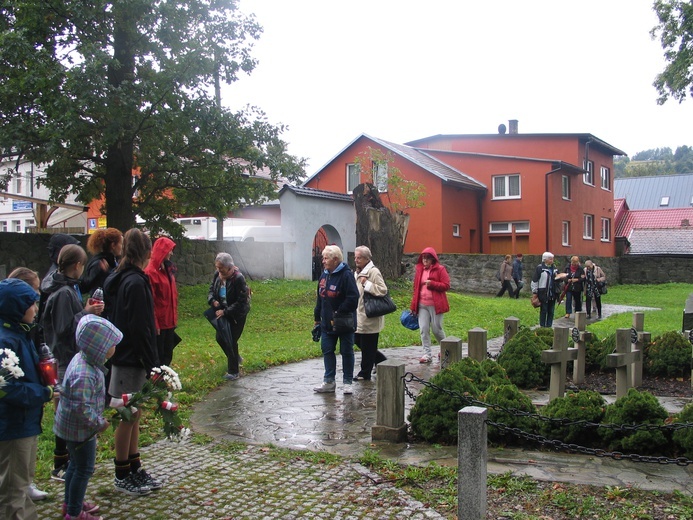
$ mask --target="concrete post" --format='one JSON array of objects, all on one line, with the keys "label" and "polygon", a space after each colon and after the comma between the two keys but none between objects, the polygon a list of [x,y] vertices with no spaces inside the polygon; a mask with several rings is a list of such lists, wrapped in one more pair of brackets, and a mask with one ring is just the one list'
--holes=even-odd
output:
[{"label": "concrete post", "polygon": [[504,343],[506,343],[512,339],[517,333],[519,329],[519,318],[512,316],[504,319]]},{"label": "concrete post", "polygon": [[404,378],[405,364],[394,360],[385,360],[378,364],[378,370],[376,388],[376,424],[372,428],[372,440],[383,440],[391,442],[405,442],[407,435],[407,426],[405,422],[404,389]]},{"label": "concrete post", "polygon": [[475,328],[468,331],[468,356],[473,359],[480,362],[484,361],[487,357],[487,330],[480,328]]},{"label": "concrete post", "polygon": [[573,348],[566,348],[568,344],[568,337],[569,329],[566,327],[556,327],[554,330],[554,339],[552,348],[542,351],[541,356],[542,362],[546,363],[551,365],[549,396],[550,401],[558,397],[563,397],[565,392],[567,361],[576,359],[577,355],[577,349]]},{"label": "concrete post", "polygon": [[632,386],[636,388],[642,386],[643,362],[645,344],[651,342],[651,332],[644,332],[644,322],[645,316],[643,312],[633,312],[632,328],[636,331],[637,340],[632,348],[641,352],[641,358],[633,364],[632,375]]},{"label": "concrete post", "polygon": [[487,412],[486,408],[470,406],[464,408],[458,412],[458,508],[457,519],[462,520],[482,520],[486,518],[487,506],[487,426],[486,422]]},{"label": "concrete post", "polygon": [[463,356],[463,343],[461,339],[453,336],[449,336],[440,341],[441,361],[441,369],[449,366],[461,360]]}]

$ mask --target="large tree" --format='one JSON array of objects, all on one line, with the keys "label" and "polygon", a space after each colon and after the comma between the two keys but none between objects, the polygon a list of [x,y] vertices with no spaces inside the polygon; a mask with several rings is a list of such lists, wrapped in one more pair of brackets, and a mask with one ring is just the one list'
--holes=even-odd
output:
[{"label": "large tree", "polygon": [[[239,73],[252,71],[256,64],[249,51],[262,30],[253,17],[239,13],[235,0],[131,0],[84,2],[80,0],[16,0],[0,6],[0,149],[24,159],[47,165],[45,182],[55,200],[63,200],[69,192],[78,193],[78,200],[85,203],[105,192],[108,225],[124,230],[132,226],[139,214],[153,230],[170,227],[168,218],[184,210],[206,210],[221,216],[232,208],[275,196],[273,180],[280,176],[296,181],[303,173],[304,162],[288,154],[280,135],[285,128],[269,124],[261,111],[249,108],[234,114],[215,99],[215,84],[237,81]],[[270,173],[268,181],[254,175],[260,169]]]},{"label": "large tree", "polygon": [[661,96],[657,99],[659,104],[665,103],[670,96],[681,102],[689,95],[693,96],[693,3],[689,0],[655,0],[653,7],[659,19],[659,23],[651,32],[652,38],[659,37],[664,51],[664,56],[667,64],[663,72],[657,75],[654,85]]}]

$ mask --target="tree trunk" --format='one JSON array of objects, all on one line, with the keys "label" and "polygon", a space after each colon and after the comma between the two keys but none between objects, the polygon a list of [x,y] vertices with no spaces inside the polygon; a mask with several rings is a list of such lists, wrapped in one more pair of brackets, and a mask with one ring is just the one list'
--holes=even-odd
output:
[{"label": "tree trunk", "polygon": [[371,184],[362,184],[353,189],[356,213],[356,239],[357,245],[365,245],[371,250],[373,263],[378,267],[386,279],[398,279],[402,273],[401,262],[404,241],[407,232],[409,216],[404,214],[392,214],[389,209],[382,204],[377,188]]}]

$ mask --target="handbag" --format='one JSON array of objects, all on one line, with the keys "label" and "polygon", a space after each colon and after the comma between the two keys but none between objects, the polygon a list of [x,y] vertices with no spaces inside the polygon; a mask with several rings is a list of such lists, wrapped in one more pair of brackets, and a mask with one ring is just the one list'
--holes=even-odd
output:
[{"label": "handbag", "polygon": [[333,331],[339,334],[351,332],[355,331],[354,314],[351,312],[341,312],[335,311],[332,322],[333,327]]},{"label": "handbag", "polygon": [[597,288],[600,295],[607,294],[608,290],[606,285],[606,281],[602,282],[597,282]]},{"label": "handbag", "polygon": [[410,310],[405,310],[401,312],[400,320],[401,324],[406,328],[410,330],[415,330],[419,329],[418,317],[412,314]]},{"label": "handbag", "polygon": [[376,296],[364,291],[363,298],[365,313],[368,318],[372,318],[387,315],[397,310],[397,306],[391,298],[389,292],[382,296]]},{"label": "handbag", "polygon": [[534,293],[533,292],[531,299],[531,303],[534,308],[537,308],[541,306],[541,303],[539,299],[538,294]]}]

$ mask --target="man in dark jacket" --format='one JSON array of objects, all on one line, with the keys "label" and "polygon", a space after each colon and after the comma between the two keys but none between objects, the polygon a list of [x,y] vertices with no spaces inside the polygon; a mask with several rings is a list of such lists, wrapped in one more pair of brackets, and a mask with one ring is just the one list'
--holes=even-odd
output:
[{"label": "man in dark jacket", "polygon": [[[334,393],[336,388],[335,378],[336,374],[336,345],[339,338],[342,359],[343,371],[344,394],[351,394],[354,364],[354,356],[353,347],[356,324],[356,311],[358,304],[359,294],[353,273],[347,264],[343,260],[342,250],[338,247],[333,245],[327,245],[323,251],[322,260],[324,270],[318,282],[317,297],[314,312],[315,324],[321,324],[321,346],[325,369],[323,381],[321,385],[314,388],[315,393]],[[342,326],[340,317],[348,319],[351,315],[351,325]]]}]

